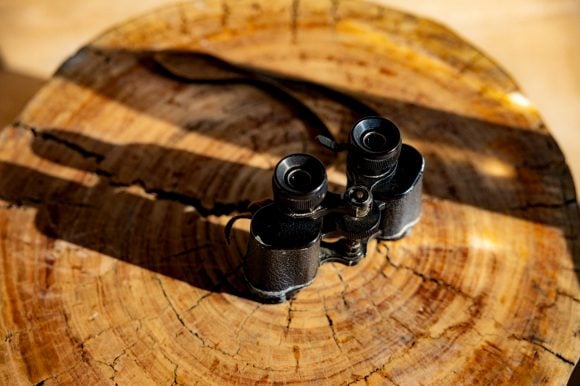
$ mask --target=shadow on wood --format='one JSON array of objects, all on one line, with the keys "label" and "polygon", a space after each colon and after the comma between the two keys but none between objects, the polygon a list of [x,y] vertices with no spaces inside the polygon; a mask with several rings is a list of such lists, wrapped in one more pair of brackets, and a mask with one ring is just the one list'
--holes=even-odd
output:
[{"label": "shadow on wood", "polygon": [[[183,281],[200,288],[244,295],[244,286],[238,272],[247,234],[235,236],[243,241],[234,252],[224,241],[222,225],[207,220],[207,216],[218,216],[243,211],[250,202],[270,195],[271,170],[263,169],[151,144],[116,145],[58,128],[37,128],[18,123],[35,134],[31,147],[38,156],[59,164],[99,175],[101,182],[92,188],[46,175],[38,171],[7,163],[2,164],[0,197],[15,204],[38,208],[37,227],[46,235],[73,243]],[[425,178],[425,193],[432,196],[562,228],[574,257],[578,259],[574,229],[577,207],[573,192],[563,197],[548,190],[533,191],[534,187],[553,186],[555,191],[571,178],[563,158],[546,159],[546,155],[560,157],[555,142],[547,135],[461,116],[404,102],[359,95],[366,102],[396,122],[403,122],[404,138],[417,146],[426,157],[428,168]],[[155,70],[149,59],[151,54],[84,49],[58,71],[58,75],[87,81],[83,85],[138,110],[180,126],[186,131],[212,136],[259,151],[270,151],[277,157],[285,152],[270,148],[271,138],[260,143],[260,131],[252,143],[245,144],[239,140],[252,137],[244,134],[260,124],[239,118],[229,122],[209,121],[202,117],[188,116],[186,122],[176,118],[169,109],[154,111],[148,108],[147,97],[138,88],[127,93],[123,89],[131,82],[123,81],[116,87],[98,88],[76,72],[85,70],[77,65],[79,55],[99,55],[103,68],[96,70],[106,73],[109,63],[129,60],[132,66],[138,66],[137,75],[151,77],[153,81],[175,83],[172,87],[189,87]],[[316,114],[316,100],[337,104],[336,110],[349,116],[341,127],[331,128],[339,139],[344,139],[352,122],[360,111],[319,92],[313,96],[302,87],[292,89]],[[344,172],[344,161],[322,150],[316,155]],[[212,83],[213,92],[227,96],[230,80]],[[212,73],[214,62],[203,60],[198,62],[200,74]],[[306,135],[290,131],[281,141]],[[131,186],[140,187],[142,195],[127,191]],[[472,157],[459,156],[457,150],[470,153]],[[107,214],[105,224],[96,212]],[[246,188],[233,191],[225,185]],[[185,245],[176,245],[176,241],[189,240]],[[470,180],[455,180],[456,175]],[[185,211],[191,205],[196,211]],[[163,98],[176,98],[174,94]]]},{"label": "shadow on wood", "polygon": [[[179,199],[156,197],[137,188],[132,189],[110,181],[104,176],[99,183],[90,187],[74,182],[47,175],[29,168],[10,163],[2,162],[0,166],[0,197],[16,206],[36,208],[36,227],[44,234],[51,238],[64,240],[71,243],[182,281],[199,288],[212,291],[226,292],[246,297],[245,285],[240,274],[241,260],[248,233],[234,228],[230,246],[225,242],[223,226],[206,218],[211,214],[210,208],[202,215],[197,211],[187,210],[188,205]],[[211,167],[197,158],[197,166]],[[268,174],[255,171],[257,176]]]},{"label": "shadow on wood", "polygon": [[[435,109],[407,102],[357,93],[353,99],[363,101],[354,106],[345,100],[324,92],[324,88],[333,91],[331,87],[306,81],[284,83],[289,78],[285,75],[265,72],[284,84],[285,89],[291,90],[304,106],[304,110],[311,110],[326,122],[338,140],[344,141],[353,123],[362,116],[374,111],[393,120],[400,125],[404,140],[410,142],[421,150],[427,159],[426,193],[436,197],[537,222],[560,227],[569,221],[576,222],[578,210],[574,189],[568,187],[560,191],[572,179],[565,161],[555,141],[548,133],[504,125]],[[222,64],[201,53],[187,51],[192,68],[188,70],[190,78],[176,77],[154,63],[152,57],[165,51],[137,51],[101,49],[89,47],[84,48],[62,65],[57,74],[138,111],[181,127],[185,131],[194,132],[245,147],[255,152],[266,152],[277,157],[285,156],[288,151],[274,146],[267,140],[269,134],[263,130],[251,135],[247,134],[265,123],[241,114],[251,112],[250,102],[255,109],[265,108],[255,100],[232,100],[229,96],[233,87],[249,87],[262,91],[268,104],[296,111],[292,103],[276,97],[268,90],[264,91],[254,80],[228,74]],[[210,87],[213,97],[234,118],[228,121],[211,119],[201,116],[174,114],[171,108],[152,109],[150,95],[132,86],[142,81],[164,83],[176,92],[155,98],[165,98],[168,105],[188,101],[186,93]],[[284,140],[289,141],[298,138],[306,142],[312,122],[302,115],[296,115],[297,119],[302,121],[304,132],[290,128]],[[328,164],[344,168],[344,161],[332,156],[315,144],[307,149],[313,151]],[[288,122],[278,121],[275,108],[266,118],[271,118],[271,124],[281,126],[283,131]],[[564,208],[572,212],[568,219],[552,215]],[[123,81],[117,79],[110,71],[124,70]],[[104,85],[100,77],[110,77],[112,81]],[[472,177],[468,180],[454,180],[454,176]],[[329,104],[333,105],[332,110],[340,119],[329,114]],[[349,95],[349,90],[337,90],[338,94]],[[195,73],[199,74],[198,80],[193,80]],[[253,68],[259,74],[261,69]],[[553,191],[544,186],[554,187]],[[99,77],[91,76],[99,72]]]},{"label": "shadow on wood", "polygon": [[[291,141],[303,143],[301,151],[313,153],[329,165],[344,171],[344,160],[331,155],[308,139],[316,129],[310,115],[298,114],[310,111],[319,116],[338,140],[345,140],[352,123],[358,118],[374,110],[401,125],[404,139],[420,149],[426,158],[425,193],[438,198],[560,228],[566,237],[576,266],[580,265],[577,235],[578,223],[578,207],[569,170],[555,140],[546,132],[514,127],[434,109],[412,103],[358,93],[348,100],[349,90],[340,90],[306,81],[292,82],[285,74],[265,73],[279,82],[297,98],[301,107],[250,79],[232,72],[227,63],[200,53],[186,51],[185,63],[180,64],[189,77],[175,77],[152,60],[167,51],[135,51],[93,48],[89,46],[84,48],[62,65],[57,74],[140,112],[176,125],[185,131],[211,137],[280,158],[289,152],[285,144]],[[183,115],[184,103],[191,103],[196,94],[204,97],[209,87],[212,98],[231,119],[225,121],[202,115]],[[143,80],[175,91],[166,95],[152,96],[132,84],[142,84]],[[231,90],[242,88],[252,89],[251,97],[241,98]],[[273,130],[266,130],[263,115],[252,111],[271,108],[265,116]],[[288,114],[302,122],[302,130],[288,124]],[[135,176],[142,176],[137,164],[129,163],[127,167]],[[152,105],[152,98],[167,100],[163,109]],[[88,145],[81,136],[72,141],[82,149]],[[183,178],[183,182],[194,188],[198,181]],[[159,159],[158,165],[171,164],[170,160],[164,156]],[[261,69],[241,67],[260,75]],[[167,186],[167,181],[159,181],[160,190]],[[66,134],[52,131],[54,138]],[[151,176],[156,181],[160,176],[154,172]],[[39,132],[55,128],[36,128]],[[101,83],[103,78],[111,78],[106,84]],[[173,153],[178,159],[185,153]],[[189,165],[196,166],[194,158]],[[267,196],[270,190],[261,190]],[[169,51],[173,56],[180,52]]]}]

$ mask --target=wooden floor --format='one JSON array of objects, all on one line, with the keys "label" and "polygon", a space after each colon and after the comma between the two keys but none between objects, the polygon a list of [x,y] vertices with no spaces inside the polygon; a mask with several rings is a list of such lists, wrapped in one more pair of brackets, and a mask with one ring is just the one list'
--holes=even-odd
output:
[{"label": "wooden floor", "polygon": [[[574,174],[578,191],[580,175],[580,0],[475,0],[471,1],[449,0],[432,1],[414,0],[380,0],[379,2],[437,20],[451,27],[493,57],[507,69],[520,84],[531,101],[538,106],[546,121],[567,157]],[[167,2],[160,0],[119,1],[105,0],[87,0],[80,2],[65,0],[0,0],[0,53],[4,68],[0,74],[0,126],[12,120],[26,101],[50,75],[62,60],[95,35],[114,24]]]}]

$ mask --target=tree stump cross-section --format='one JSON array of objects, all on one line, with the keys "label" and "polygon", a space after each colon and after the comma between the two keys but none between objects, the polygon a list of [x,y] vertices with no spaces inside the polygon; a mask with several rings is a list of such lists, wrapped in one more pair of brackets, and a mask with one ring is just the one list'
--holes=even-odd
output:
[{"label": "tree stump cross-section", "polygon": [[[0,130],[0,384],[224,384],[228,383],[395,384],[565,384],[580,355],[578,261],[578,208],[570,174],[562,155],[536,110],[505,71],[483,54],[440,24],[367,2],[341,1],[255,1],[188,2],[162,8],[109,30],[68,58],[12,125]],[[224,227],[230,217],[255,200],[270,196],[271,172],[279,158],[293,152],[309,152],[325,162],[332,190],[345,186],[344,155],[332,155],[311,140],[317,118],[341,141],[360,114],[364,105],[399,124],[404,140],[421,150],[427,160],[422,219],[409,236],[397,242],[371,242],[367,256],[357,267],[323,264],[313,285],[286,304],[264,305],[247,298],[240,268],[248,237],[248,221],[236,223],[230,245],[225,242]],[[198,57],[208,53],[260,77],[253,80]],[[168,72],[164,65],[186,74],[182,77]]]}]

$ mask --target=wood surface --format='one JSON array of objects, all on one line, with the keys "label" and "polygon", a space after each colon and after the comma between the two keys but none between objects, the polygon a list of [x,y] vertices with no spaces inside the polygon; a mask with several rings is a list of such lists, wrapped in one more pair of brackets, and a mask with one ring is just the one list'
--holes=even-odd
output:
[{"label": "wood surface", "polygon": [[[580,0],[473,0],[469,1],[451,0],[372,0],[377,3],[403,10],[444,23],[476,46],[482,49],[506,68],[541,112],[544,121],[563,152],[576,184],[576,191],[580,190],[580,137],[577,133],[580,126],[580,109],[573,106],[580,106],[580,37]],[[4,70],[0,70],[0,127],[10,124],[25,104],[50,76],[64,59],[103,30],[126,19],[168,3],[168,0],[86,0],[74,2],[67,0],[2,0],[0,4],[0,54],[6,65]]]},{"label": "wood surface", "polygon": [[[16,123],[0,131],[0,316],[0,384],[223,384],[227,383],[398,384],[565,384],[580,354],[578,260],[579,216],[573,184],[563,156],[535,110],[501,68],[450,31],[435,23],[364,2],[286,1],[220,3],[200,1],[167,7],[111,29],[69,58],[20,115]],[[311,81],[350,93],[398,123],[405,140],[426,155],[423,217],[410,236],[396,242],[372,242],[366,259],[359,266],[323,265],[314,284],[288,303],[266,306],[247,298],[239,267],[246,246],[248,222],[238,222],[230,245],[224,242],[223,227],[231,215],[251,201],[270,195],[271,168],[283,154],[303,150],[323,159],[335,189],[344,184],[344,156],[331,156],[310,140],[309,123],[285,102],[251,83],[235,78],[186,82],[160,70],[154,59],[171,50],[204,51],[232,62]],[[325,121],[337,138],[344,138],[359,112],[303,85],[291,91]],[[194,66],[206,78],[216,70],[202,60]]]}]

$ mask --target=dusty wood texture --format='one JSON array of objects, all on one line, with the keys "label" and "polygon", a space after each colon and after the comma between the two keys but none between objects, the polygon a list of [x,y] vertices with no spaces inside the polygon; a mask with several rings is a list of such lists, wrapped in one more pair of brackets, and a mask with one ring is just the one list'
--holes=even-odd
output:
[{"label": "dusty wood texture", "polygon": [[[578,211],[573,186],[564,159],[533,106],[519,92],[511,78],[484,55],[436,23],[367,3],[270,1],[266,3],[198,1],[165,8],[112,29],[70,58],[24,110],[17,123],[0,132],[0,261],[3,269],[0,278],[0,384],[186,384],[263,383],[478,384],[564,384],[579,356]],[[270,195],[270,171],[279,157],[293,151],[308,151],[326,161],[333,186],[344,184],[344,156],[332,157],[309,140],[306,122],[291,106],[254,85],[233,79],[219,82],[190,82],[170,77],[154,64],[152,52],[173,49],[205,51],[226,59],[328,85],[352,93],[398,123],[407,141],[423,151],[427,161],[423,219],[410,236],[397,242],[371,244],[367,258],[358,266],[323,265],[314,284],[290,303],[264,306],[245,298],[239,268],[247,237],[248,224],[240,222],[231,245],[224,243],[223,227],[232,213],[250,201]],[[336,136],[342,139],[359,113],[303,86],[292,91],[325,120]],[[193,66],[202,75],[214,70],[202,62]]]}]

